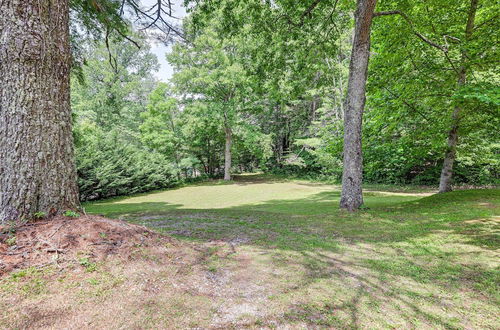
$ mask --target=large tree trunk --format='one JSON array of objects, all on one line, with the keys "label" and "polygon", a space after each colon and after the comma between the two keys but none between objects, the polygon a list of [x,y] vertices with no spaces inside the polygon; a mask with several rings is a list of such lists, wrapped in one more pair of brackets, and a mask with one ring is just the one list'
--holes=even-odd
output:
[{"label": "large tree trunk", "polygon": [[[452,114],[452,125],[448,135],[447,149],[446,151],[440,178],[439,193],[451,191],[452,187],[453,167],[456,156],[456,151],[458,143],[458,132],[461,107],[456,105]],[[467,42],[471,39],[474,28],[474,23],[478,5],[478,0],[471,0],[465,32],[465,42]],[[461,65],[458,74],[457,84],[459,88],[466,83],[467,71],[467,63],[468,57],[466,53],[466,47],[462,47]]]},{"label": "large tree trunk", "polygon": [[225,154],[224,175],[224,180],[231,180],[231,160],[232,162],[231,156],[232,136],[232,132],[230,127],[226,125],[225,128]]},{"label": "large tree trunk", "polygon": [[0,0],[0,198],[0,222],[28,219],[36,212],[43,212],[50,215],[69,209],[73,210],[79,207],[78,193],[73,152],[69,90],[70,61],[68,0]]},{"label": "large tree trunk", "polygon": [[355,26],[353,43],[350,64],[346,105],[344,115],[344,141],[343,164],[342,190],[340,203],[340,207],[352,211],[356,210],[363,204],[362,187],[362,145],[361,141],[362,117],[366,98],[365,94],[370,46],[370,36],[371,26],[376,0],[358,0],[355,16]]}]

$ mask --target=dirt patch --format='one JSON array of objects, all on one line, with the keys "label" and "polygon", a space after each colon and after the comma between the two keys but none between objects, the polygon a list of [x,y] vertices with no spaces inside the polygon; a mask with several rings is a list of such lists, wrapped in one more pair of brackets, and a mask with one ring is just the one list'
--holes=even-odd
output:
[{"label": "dirt patch", "polygon": [[172,243],[173,239],[154,232],[145,227],[116,220],[112,220],[96,216],[85,216],[74,218],[60,216],[51,219],[27,224],[9,231],[8,228],[1,228],[0,241],[0,276],[13,270],[34,266],[38,267],[54,263],[60,265],[84,258],[90,258],[94,260],[102,260],[111,255],[116,255],[127,258],[139,246],[164,246],[167,242]]},{"label": "dirt patch", "polygon": [[478,203],[479,206],[482,207],[490,209],[496,209],[497,207],[497,205],[487,202],[481,202],[483,203]]}]

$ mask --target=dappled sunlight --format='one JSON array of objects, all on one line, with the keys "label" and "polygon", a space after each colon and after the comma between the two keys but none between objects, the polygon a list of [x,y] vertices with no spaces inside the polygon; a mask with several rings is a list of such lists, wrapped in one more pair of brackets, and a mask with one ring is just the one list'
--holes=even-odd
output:
[{"label": "dappled sunlight", "polygon": [[[361,243],[348,245],[348,249],[335,250],[295,251],[276,249],[263,249],[250,245],[237,247],[234,259],[226,261],[224,269],[229,269],[235,274],[251,271],[252,276],[245,278],[245,285],[240,287],[241,294],[236,304],[240,306],[256,306],[255,312],[243,315],[247,326],[268,325],[283,322],[301,327],[323,327],[356,328],[364,324],[392,325],[404,328],[415,324],[421,327],[438,326],[448,328],[457,327],[463,320],[463,310],[472,310],[467,322],[484,327],[490,327],[495,324],[495,320],[482,317],[483,313],[494,313],[496,306],[491,300],[477,300],[479,287],[485,292],[494,289],[488,276],[492,274],[492,268],[481,266],[465,267],[445,261],[429,264],[424,256],[405,255],[401,249],[386,245]],[[257,283],[266,289],[267,296],[260,295],[256,302],[251,290],[245,296],[245,286],[251,287]]]},{"label": "dappled sunlight", "polygon": [[[173,238],[163,254],[152,254],[145,245],[136,245],[132,260],[118,270],[104,263],[90,278],[83,276],[63,285],[80,287],[81,315],[90,318],[100,312],[88,307],[103,304],[126,321],[130,312],[136,325],[141,323],[135,315],[151,315],[151,325],[160,322],[198,328],[228,328],[233,327],[270,328],[282,326],[293,328],[360,328],[366,325],[382,328],[459,328],[464,325],[474,328],[494,328],[500,319],[493,317],[498,309],[499,257],[499,190],[469,190],[423,197],[415,194],[386,194],[382,191],[368,191],[365,195],[365,209],[351,213],[338,209],[340,191],[334,186],[304,182],[277,180],[269,181],[247,177],[241,182],[214,182],[149,194],[85,204],[87,212],[125,220],[148,227]],[[48,287],[46,296],[36,296],[39,300],[67,291],[55,280]],[[34,279],[27,278],[9,285],[29,285]],[[118,310],[115,303],[118,298],[126,312]]]},{"label": "dappled sunlight", "polygon": [[[498,190],[474,190],[432,195],[426,193],[370,190],[365,192],[365,209],[351,214],[339,209],[340,190],[336,186],[284,180],[267,181],[261,177],[248,176],[232,183],[215,182],[113,201],[88,205],[91,212],[99,212],[149,227],[187,242],[204,245],[218,244],[223,257],[213,254],[206,262],[208,283],[216,288],[218,295],[210,298],[217,311],[211,322],[220,327],[232,324],[248,327],[272,327],[277,324],[286,324],[295,327],[357,328],[369,324],[387,327],[455,328],[467,323],[476,328],[492,328],[498,320],[483,315],[494,315],[497,308],[499,245]],[[188,292],[199,298],[206,287],[192,283]]]},{"label": "dappled sunlight", "polygon": [[0,329],[400,329],[500,329],[500,159],[498,42],[500,2],[492,0],[431,1],[223,0],[0,0]]}]

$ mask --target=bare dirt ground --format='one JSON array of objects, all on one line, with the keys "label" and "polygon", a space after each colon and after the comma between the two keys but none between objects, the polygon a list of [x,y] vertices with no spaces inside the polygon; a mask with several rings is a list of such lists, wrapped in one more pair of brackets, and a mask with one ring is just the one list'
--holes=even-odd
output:
[{"label": "bare dirt ground", "polygon": [[155,233],[145,227],[95,216],[86,216],[75,219],[64,217],[28,224],[16,229],[14,242],[6,243],[8,234],[4,232],[0,245],[2,276],[1,289],[4,294],[0,303],[0,328],[7,328],[122,328],[164,328],[200,326],[218,328],[239,324],[247,318],[255,319],[266,314],[266,301],[274,289],[265,284],[265,277],[260,277],[256,283],[252,257],[236,251],[244,240],[236,238],[230,242],[214,241],[204,244],[184,243],[166,236]]},{"label": "bare dirt ground", "polygon": [[[254,264],[253,257],[246,253],[236,254],[237,246],[231,243],[216,242],[200,245],[183,244],[163,238],[159,242],[144,231],[141,238],[132,240],[140,243],[116,243],[112,253],[94,249],[94,243],[73,245],[86,248],[84,254],[65,249],[65,257],[48,264],[49,256],[41,256],[48,251],[36,249],[36,257],[24,259],[23,266],[32,265],[28,271],[10,283],[3,284],[12,286],[12,295],[2,298],[0,324],[4,328],[56,329],[65,328],[167,328],[186,328],[197,327],[208,328],[251,327],[255,320],[270,314],[267,302],[274,291],[272,278],[280,274],[264,271]],[[106,219],[94,218],[97,227],[105,223],[106,230],[112,227]],[[93,256],[80,264],[77,255]],[[142,229],[133,227],[127,230],[135,234]],[[217,267],[223,263],[227,264],[222,270]],[[99,239],[91,240],[100,244]],[[136,244],[137,249],[131,248]]]}]

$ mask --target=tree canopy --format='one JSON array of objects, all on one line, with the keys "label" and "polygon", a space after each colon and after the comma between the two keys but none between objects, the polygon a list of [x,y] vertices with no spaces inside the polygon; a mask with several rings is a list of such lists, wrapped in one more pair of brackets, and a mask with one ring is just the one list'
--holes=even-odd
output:
[{"label": "tree canopy", "polygon": [[[100,121],[98,111],[110,118],[116,127],[127,126],[135,145],[158,154],[171,164],[172,178],[179,180],[203,176],[223,176],[225,167],[234,172],[260,170],[291,175],[322,177],[335,181],[342,178],[344,116],[352,37],[354,7],[340,2],[311,1],[307,2],[226,0],[217,2],[203,1],[191,2],[189,13],[179,30],[183,37],[176,42],[167,57],[176,72],[169,83],[159,83],[140,70],[153,68],[147,45],[139,50],[115,32],[116,40],[126,46],[120,48],[120,54],[110,52],[119,69],[103,61],[106,56],[105,41],[93,53],[101,53],[101,62],[87,61],[89,79],[98,74],[100,67],[108,67],[109,77],[118,76],[117,70],[127,70],[138,80],[117,86],[115,96],[111,84],[98,93],[81,97],[92,107],[94,123]],[[476,12],[473,37],[465,37],[470,1],[456,3],[436,0],[424,2],[380,1],[374,12],[365,114],[363,124],[363,177],[365,182],[437,185],[447,147],[447,136],[452,124],[452,113],[458,104],[461,109],[454,182],[480,185],[498,182],[498,86],[498,74],[495,69],[496,47],[490,40],[497,38],[494,1],[482,1]],[[459,67],[465,65],[469,75],[466,84],[457,85]],[[132,67],[133,57],[138,57],[143,66]],[[121,100],[112,106],[102,102],[104,94],[108,102]],[[89,84],[95,86],[108,84],[103,81]],[[75,87],[79,94],[84,92],[84,87]],[[126,96],[129,86],[135,95]],[[229,153],[232,163],[225,163]],[[140,40],[137,34],[129,38]]]}]

